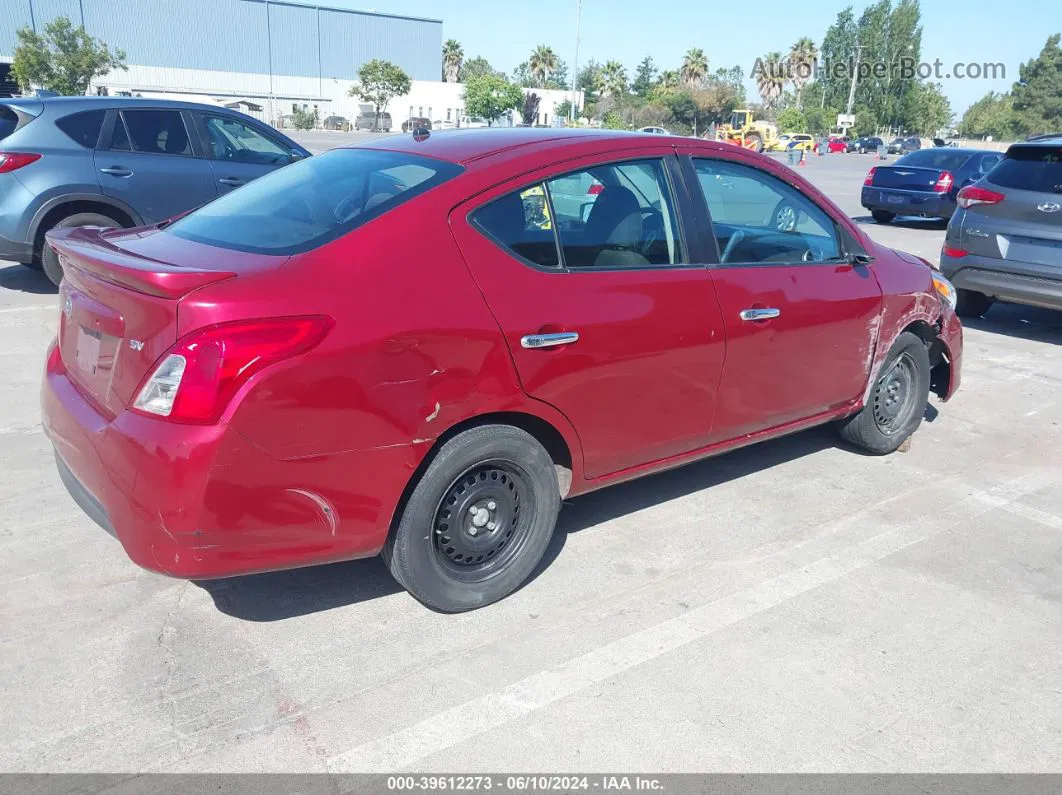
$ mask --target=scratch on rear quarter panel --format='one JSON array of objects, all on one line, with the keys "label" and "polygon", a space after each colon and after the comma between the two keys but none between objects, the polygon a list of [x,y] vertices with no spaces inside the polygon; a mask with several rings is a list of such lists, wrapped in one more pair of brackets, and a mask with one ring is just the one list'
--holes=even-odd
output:
[{"label": "scratch on rear quarter panel", "polygon": [[441,410],[441,406],[439,402],[436,402],[434,409],[425,419],[428,424],[437,418]]},{"label": "scratch on rear quarter panel", "polygon": [[294,488],[288,488],[287,491],[307,498],[318,508],[325,519],[330,528],[331,534],[335,536],[337,528],[337,520],[334,508],[324,497],[316,493],[306,489]]}]

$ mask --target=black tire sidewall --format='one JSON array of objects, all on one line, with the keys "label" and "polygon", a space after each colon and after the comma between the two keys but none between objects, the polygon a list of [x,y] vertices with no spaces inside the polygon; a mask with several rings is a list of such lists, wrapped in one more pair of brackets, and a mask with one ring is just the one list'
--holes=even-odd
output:
[{"label": "black tire sidewall", "polygon": [[874,210],[872,213],[872,217],[875,222],[881,224],[886,224],[890,223],[895,219],[896,215],[890,211]]},{"label": "black tire sidewall", "polygon": [[[442,446],[415,487],[384,550],[384,558],[396,579],[416,598],[428,606],[443,612],[460,612],[488,605],[512,593],[524,583],[539,563],[553,535],[560,503],[556,472],[552,459],[545,450],[530,434],[510,426],[487,425],[464,431]],[[522,549],[502,570],[483,582],[464,583],[451,578],[435,560],[432,532],[435,513],[448,488],[462,473],[482,462],[493,459],[506,460],[520,467],[527,476],[534,505],[534,520]]]},{"label": "black tire sidewall", "polygon": [[[112,228],[122,226],[115,219],[98,213],[85,212],[87,213],[76,213],[61,219],[50,227],[48,231],[52,229],[85,226],[95,226]],[[55,251],[45,243],[42,247],[40,258],[42,269],[52,283],[57,286],[61,283],[63,276],[63,271]]]}]

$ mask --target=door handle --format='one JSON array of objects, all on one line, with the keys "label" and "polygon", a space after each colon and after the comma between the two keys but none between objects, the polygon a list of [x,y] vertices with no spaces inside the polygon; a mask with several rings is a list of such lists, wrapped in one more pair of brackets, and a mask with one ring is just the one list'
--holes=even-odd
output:
[{"label": "door handle", "polygon": [[102,173],[118,177],[128,177],[133,175],[133,171],[121,166],[113,166],[109,167],[100,168],[101,173]]},{"label": "door handle", "polygon": [[578,341],[580,335],[575,332],[562,332],[558,333],[549,333],[543,334],[527,335],[521,338],[521,347],[528,349],[537,349],[572,344]]},{"label": "door handle", "polygon": [[237,187],[245,184],[245,180],[239,178],[231,177],[218,178],[218,182],[225,185]]},{"label": "door handle", "polygon": [[741,319],[747,321],[760,321],[767,320],[779,317],[781,313],[780,309],[774,308],[751,308],[740,311],[740,315]]}]

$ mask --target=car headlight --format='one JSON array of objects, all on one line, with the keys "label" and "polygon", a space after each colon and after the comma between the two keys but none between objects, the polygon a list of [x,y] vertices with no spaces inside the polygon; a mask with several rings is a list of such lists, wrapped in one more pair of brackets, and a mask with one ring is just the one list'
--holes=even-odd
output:
[{"label": "car headlight", "polygon": [[957,293],[955,288],[948,280],[938,273],[934,273],[932,277],[934,287],[938,295],[950,308],[954,310],[957,304]]}]

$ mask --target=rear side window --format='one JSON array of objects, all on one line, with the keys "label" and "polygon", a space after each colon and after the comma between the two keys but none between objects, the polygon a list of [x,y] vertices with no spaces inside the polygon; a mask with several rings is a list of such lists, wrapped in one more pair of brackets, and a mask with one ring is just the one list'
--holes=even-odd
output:
[{"label": "rear side window", "polygon": [[1022,146],[1011,148],[1003,159],[989,172],[987,179],[994,184],[1006,188],[1057,194],[1062,193],[1062,147]]},{"label": "rear side window", "polygon": [[18,127],[19,118],[11,108],[5,105],[0,105],[0,140],[2,140],[12,133]]},{"label": "rear side window", "polygon": [[173,110],[123,110],[120,115],[123,119],[133,151],[152,154],[191,155],[192,151],[188,134],[181,113]]},{"label": "rear side window", "polygon": [[455,164],[398,152],[363,149],[337,149],[276,170],[212,202],[169,226],[165,231],[182,238],[222,248],[281,256],[305,252],[335,239],[460,173],[463,169]]},{"label": "rear side window", "polygon": [[958,170],[971,156],[967,153],[951,153],[934,149],[922,149],[906,155],[895,162],[897,166],[902,165],[951,171]]},{"label": "rear side window", "polygon": [[76,143],[87,148],[94,148],[98,141],[105,115],[105,110],[99,109],[70,114],[56,121],[56,126]]},{"label": "rear side window", "polygon": [[472,217],[473,222],[497,243],[507,248],[520,257],[540,267],[555,268],[559,267],[559,258],[552,220],[543,184],[539,184],[508,194],[478,209]]}]

